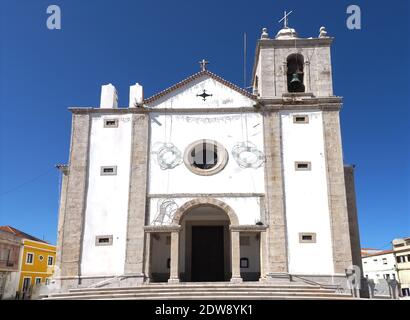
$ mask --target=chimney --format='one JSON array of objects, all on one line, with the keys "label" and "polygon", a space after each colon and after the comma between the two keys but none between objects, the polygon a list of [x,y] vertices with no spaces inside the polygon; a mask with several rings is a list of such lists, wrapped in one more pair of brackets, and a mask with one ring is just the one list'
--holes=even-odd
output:
[{"label": "chimney", "polygon": [[129,104],[129,108],[133,108],[142,105],[143,101],[143,88],[140,84],[136,83],[135,85],[131,86],[130,87]]},{"label": "chimney", "polygon": [[103,85],[101,88],[101,93],[100,108],[118,108],[118,98],[116,89],[111,83],[107,85]]}]

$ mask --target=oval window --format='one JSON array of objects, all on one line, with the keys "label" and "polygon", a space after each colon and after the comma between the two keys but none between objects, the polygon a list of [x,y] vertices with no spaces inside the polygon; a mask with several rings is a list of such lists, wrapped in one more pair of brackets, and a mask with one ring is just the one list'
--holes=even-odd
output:
[{"label": "oval window", "polygon": [[184,159],[185,165],[194,173],[200,175],[212,175],[217,173],[222,170],[225,166],[227,162],[228,158],[228,154],[226,150],[222,145],[215,141],[203,139],[195,142],[189,145],[186,149]]}]

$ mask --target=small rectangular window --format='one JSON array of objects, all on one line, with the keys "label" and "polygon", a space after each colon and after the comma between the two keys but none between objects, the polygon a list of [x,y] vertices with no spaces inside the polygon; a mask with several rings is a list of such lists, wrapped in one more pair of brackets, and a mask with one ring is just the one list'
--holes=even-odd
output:
[{"label": "small rectangular window", "polygon": [[35,284],[41,284],[41,282],[42,278],[40,277],[36,277],[35,280]]},{"label": "small rectangular window", "polygon": [[52,266],[54,261],[54,257],[52,256],[48,256],[48,261],[47,265],[50,266]]},{"label": "small rectangular window", "polygon": [[0,252],[0,260],[8,262],[10,258],[10,249],[4,248],[6,249],[1,249]]},{"label": "small rectangular window", "polygon": [[114,128],[118,127],[118,119],[104,119],[104,128]]},{"label": "small rectangular window", "polygon": [[117,175],[117,166],[102,166],[101,169],[101,175]]},{"label": "small rectangular window", "polygon": [[33,262],[34,254],[32,253],[27,253],[26,259],[26,263],[29,264],[33,264]]},{"label": "small rectangular window", "polygon": [[316,243],[316,233],[299,233],[299,242],[302,243]]},{"label": "small rectangular window", "polygon": [[95,245],[98,246],[108,246],[112,245],[113,241],[113,236],[111,235],[106,235],[104,236],[96,236]]},{"label": "small rectangular window", "polygon": [[293,118],[293,122],[299,124],[308,124],[309,122],[309,117],[306,115],[294,115]]},{"label": "small rectangular window", "polygon": [[295,162],[295,170],[298,171],[310,171],[311,169],[311,162]]},{"label": "small rectangular window", "polygon": [[249,268],[249,259],[247,258],[241,258],[240,261],[240,268]]}]

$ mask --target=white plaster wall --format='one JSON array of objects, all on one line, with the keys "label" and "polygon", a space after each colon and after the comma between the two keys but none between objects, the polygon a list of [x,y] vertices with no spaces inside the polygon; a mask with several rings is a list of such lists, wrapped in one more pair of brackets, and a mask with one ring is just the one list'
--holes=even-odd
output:
[{"label": "white plaster wall", "polygon": [[[151,127],[149,173],[149,194],[207,193],[264,193],[264,167],[244,169],[239,166],[234,159],[231,152],[236,143],[248,140],[263,152],[263,120],[261,115],[257,113],[251,113],[243,114],[239,113],[225,114],[210,113],[205,115],[191,114],[174,114],[151,114]],[[207,139],[214,140],[223,145],[229,154],[229,158],[226,167],[217,174],[210,176],[203,176],[195,174],[188,169],[183,162],[174,169],[162,170],[158,164],[155,152],[159,143],[166,142],[171,142],[181,151],[182,155],[190,144],[201,139]]]},{"label": "white plaster wall", "polygon": [[[156,108],[194,108],[198,107],[205,108],[228,108],[251,107],[257,103],[246,96],[214,79],[205,75],[194,80],[159,99],[148,104],[149,107]],[[212,96],[207,97],[205,102],[202,97],[198,97],[197,94],[202,94],[205,89],[207,94],[212,94]]]},{"label": "white plaster wall", "polygon": [[260,246],[260,234],[252,233],[241,233],[241,237],[249,237],[250,241],[250,245],[241,245],[240,248],[240,257],[243,258],[248,258],[249,260],[249,268],[241,268],[241,272],[247,273],[248,272],[260,272],[260,260],[259,256]]},{"label": "white plaster wall", "polygon": [[[81,266],[82,276],[123,274],[125,257],[128,204],[130,168],[131,136],[131,130],[132,124],[131,115],[96,115],[92,117],[89,158],[89,174],[84,233]],[[113,246],[95,246],[95,237],[99,235],[113,235]],[[110,166],[117,165],[117,175],[111,176],[100,176],[100,166]],[[119,118],[118,128],[104,128],[104,118]]]},{"label": "white plaster wall", "polygon": [[[327,275],[334,274],[332,250],[331,225],[329,211],[326,170],[322,118],[322,112],[305,111],[303,112],[281,112],[281,118],[284,178],[288,248],[289,272],[296,274]],[[299,243],[299,232],[316,233],[316,243]],[[312,171],[295,171],[295,161],[308,161],[312,163]],[[293,115],[305,114],[309,116],[309,124],[293,124]]]},{"label": "white plaster wall", "polygon": [[[363,257],[362,260],[363,270],[364,276],[368,276],[369,279],[373,279],[377,284],[379,281],[379,279],[383,279],[383,274],[389,274],[391,279],[393,273],[397,280],[398,278],[395,269],[396,264],[396,260],[393,253],[386,253],[388,254],[383,254],[367,257]],[[384,264],[383,259],[386,259],[387,264]]]},{"label": "white plaster wall", "polygon": [[5,276],[5,283],[3,295],[2,299],[14,299],[16,295],[18,288],[20,277],[21,272],[7,272]]},{"label": "white plaster wall", "polygon": [[[230,206],[234,211],[238,217],[239,223],[241,225],[255,225],[255,223],[261,220],[261,208],[260,203],[263,198],[257,197],[222,197],[216,198]],[[160,198],[151,198],[149,201],[149,219],[151,225],[158,212],[158,201],[163,200]],[[179,207],[195,198],[173,198],[178,207]],[[166,220],[164,224],[169,224],[173,221]]]}]

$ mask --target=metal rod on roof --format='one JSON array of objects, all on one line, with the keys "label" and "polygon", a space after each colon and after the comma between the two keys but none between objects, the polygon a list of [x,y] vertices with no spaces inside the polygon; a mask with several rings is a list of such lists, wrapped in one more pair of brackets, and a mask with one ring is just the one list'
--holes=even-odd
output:
[{"label": "metal rod on roof", "polygon": [[246,60],[247,44],[247,36],[245,31],[244,36],[244,59],[243,64],[244,62],[243,69],[243,86],[246,90]]}]

